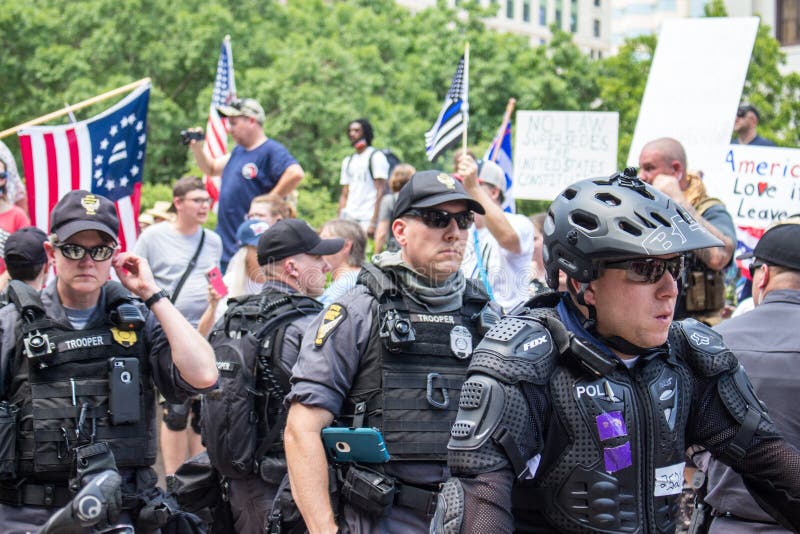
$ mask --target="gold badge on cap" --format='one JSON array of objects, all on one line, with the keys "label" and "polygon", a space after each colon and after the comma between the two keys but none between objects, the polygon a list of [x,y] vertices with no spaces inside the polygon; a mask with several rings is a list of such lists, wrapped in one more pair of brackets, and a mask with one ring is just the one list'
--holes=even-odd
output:
[{"label": "gold badge on cap", "polygon": [[437,180],[450,190],[455,190],[455,181],[453,177],[444,173],[442,173],[437,176]]},{"label": "gold badge on cap", "polygon": [[87,194],[80,201],[85,210],[87,215],[96,215],[98,209],[100,205],[99,199],[93,194]]}]

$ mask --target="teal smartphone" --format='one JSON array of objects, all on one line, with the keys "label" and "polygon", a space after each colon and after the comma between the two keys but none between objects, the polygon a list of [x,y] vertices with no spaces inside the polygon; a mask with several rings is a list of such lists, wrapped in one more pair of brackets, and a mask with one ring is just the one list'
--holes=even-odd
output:
[{"label": "teal smartphone", "polygon": [[330,459],[337,462],[378,463],[385,463],[389,461],[390,457],[381,433],[378,429],[374,428],[326,427],[322,429],[322,438],[323,444]]}]

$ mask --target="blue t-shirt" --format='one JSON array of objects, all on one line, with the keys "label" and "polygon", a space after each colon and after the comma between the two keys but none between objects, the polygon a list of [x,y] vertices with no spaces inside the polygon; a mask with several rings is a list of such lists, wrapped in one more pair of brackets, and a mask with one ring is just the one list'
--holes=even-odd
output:
[{"label": "blue t-shirt", "polygon": [[272,139],[269,139],[257,147],[249,151],[238,145],[232,150],[229,160],[222,173],[216,232],[222,238],[223,248],[221,262],[225,267],[238,248],[235,235],[237,229],[248,212],[252,198],[271,191],[287,168],[298,162],[282,144]]},{"label": "blue t-shirt", "polygon": [[[777,145],[773,142],[757,134],[748,144],[754,146],[761,146],[776,147]],[[731,144],[739,144],[738,139],[734,138],[731,142]]]}]

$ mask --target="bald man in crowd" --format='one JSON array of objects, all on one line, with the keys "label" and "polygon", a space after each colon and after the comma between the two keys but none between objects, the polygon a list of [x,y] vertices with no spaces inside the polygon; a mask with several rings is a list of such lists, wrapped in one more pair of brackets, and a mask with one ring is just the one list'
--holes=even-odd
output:
[{"label": "bald man in crowd", "polygon": [[719,199],[709,197],[701,178],[695,174],[688,172],[686,156],[683,146],[675,139],[666,137],[651,141],[644,146],[639,157],[639,174],[642,179],[670,197],[678,203],[713,235],[722,241],[724,246],[707,248],[696,251],[687,258],[687,268],[676,307],[675,320],[691,317],[711,325],[717,324],[720,319],[720,312],[724,305],[724,270],[732,260],[736,242],[736,231],[731,215]]}]

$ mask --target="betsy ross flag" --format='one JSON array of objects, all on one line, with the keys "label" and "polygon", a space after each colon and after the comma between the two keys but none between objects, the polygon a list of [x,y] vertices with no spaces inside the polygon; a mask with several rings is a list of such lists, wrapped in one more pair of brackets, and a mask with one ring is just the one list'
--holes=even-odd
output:
[{"label": "betsy ross flag", "polygon": [[427,156],[429,161],[433,161],[456,140],[466,130],[468,121],[468,74],[465,70],[465,59],[462,55],[442,109],[434,125],[425,135]]},{"label": "betsy ross flag", "polygon": [[50,213],[59,199],[69,191],[81,189],[107,197],[115,203],[120,221],[119,239],[122,250],[131,250],[136,242],[142,176],[147,140],[147,116],[150,88],[150,82],[141,85],[121,101],[101,114],[84,121],[62,126],[31,126],[19,131],[20,148],[22,156],[29,208],[32,224],[48,232]]},{"label": "betsy ross flag", "polygon": [[504,131],[496,136],[486,153],[483,159],[493,161],[498,164],[505,174],[506,184],[506,190],[502,207],[505,212],[515,213],[515,204],[512,187],[513,185],[513,165],[511,135],[511,121],[509,121]]},{"label": "betsy ross flag", "polygon": [[[220,116],[216,107],[229,104],[236,96],[232,53],[230,37],[226,36],[223,40],[218,61],[213,93],[208,117],[204,147],[205,153],[213,159],[217,158],[227,153],[227,147],[229,128],[227,120]],[[206,187],[215,204],[219,197],[219,177],[204,176]]]}]

